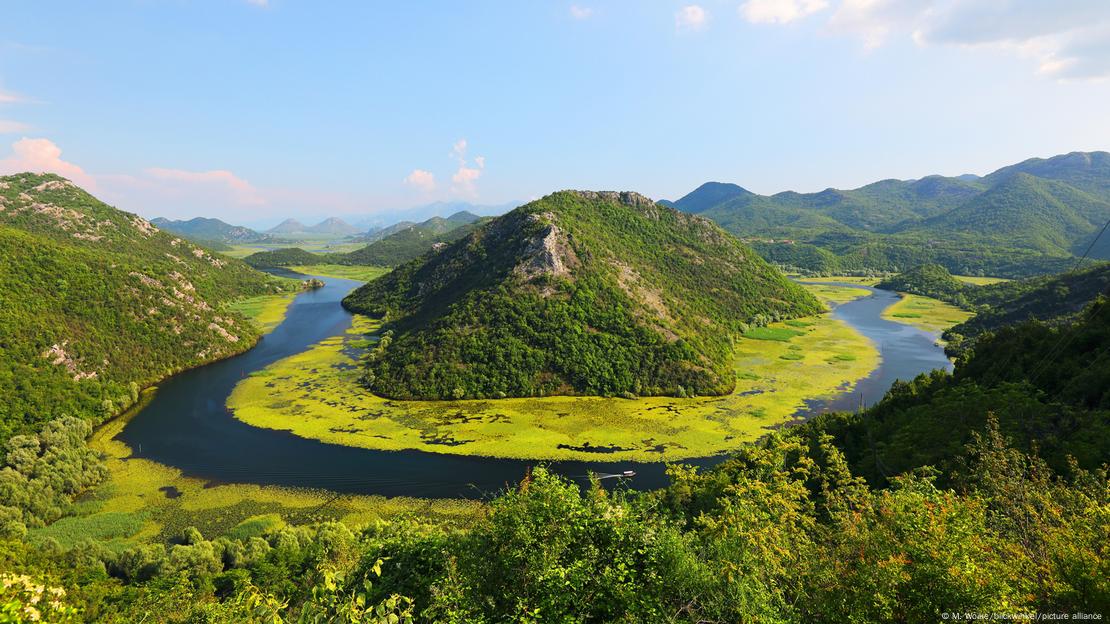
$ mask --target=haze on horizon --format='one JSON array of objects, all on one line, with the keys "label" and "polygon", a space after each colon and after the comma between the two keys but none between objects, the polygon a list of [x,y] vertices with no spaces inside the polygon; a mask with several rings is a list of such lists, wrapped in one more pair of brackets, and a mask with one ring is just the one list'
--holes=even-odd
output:
[{"label": "haze on horizon", "polygon": [[527,3],[334,3],[326,9],[299,0],[230,0],[208,3],[118,1],[95,3],[35,2],[8,6],[0,32],[0,175],[25,170],[57,172],[109,202],[147,217],[218,217],[233,223],[275,223],[288,216],[312,223],[326,216],[380,214],[437,201],[498,205],[567,188],[636,190],[657,199],[675,199],[707,180],[734,182],[761,193],[856,187],[879,179],[984,173],[1025,158],[1110,147],[1110,4],[1102,0],[769,0],[677,2],[594,1]]}]

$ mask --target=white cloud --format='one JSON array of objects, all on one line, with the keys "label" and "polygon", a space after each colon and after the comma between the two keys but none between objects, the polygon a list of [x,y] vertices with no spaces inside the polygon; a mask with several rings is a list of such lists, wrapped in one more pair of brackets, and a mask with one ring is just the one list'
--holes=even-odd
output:
[{"label": "white cloud", "polygon": [[420,190],[421,192],[430,193],[436,189],[436,182],[434,174],[428,171],[420,169],[414,169],[404,180],[405,183]]},{"label": "white cloud", "polygon": [[268,7],[269,3],[268,0],[246,0],[247,3],[255,6],[264,7]]},{"label": "white cloud", "polygon": [[695,31],[704,28],[708,20],[708,14],[704,8],[698,5],[687,5],[679,9],[675,14],[675,21],[676,29],[683,31]]},{"label": "white cloud", "polygon": [[485,159],[482,155],[474,157],[474,167],[469,164],[467,156],[468,142],[464,139],[460,139],[453,145],[452,156],[458,163],[458,168],[452,177],[452,183],[451,191],[453,195],[471,199],[477,198],[478,194],[476,183],[481,176],[485,167]]},{"label": "white cloud", "polygon": [[[1085,79],[1110,77],[1110,0],[839,0],[825,24],[825,31],[859,38],[867,49],[878,48],[893,38],[907,38],[921,46],[944,45],[990,49],[1033,61],[1039,73],[1061,79]],[[753,23],[787,23],[817,12],[829,6],[829,0],[749,0],[740,7],[741,16]]]},{"label": "white cloud", "polygon": [[828,6],[827,0],[748,0],[739,7],[740,15],[746,20],[752,23],[776,23],[785,24],[808,16],[824,9]]},{"label": "white cloud", "polygon": [[6,104],[26,102],[27,98],[19,94],[8,91],[0,90],[0,104]]},{"label": "white cloud", "polygon": [[194,186],[204,189],[228,191],[235,202],[241,205],[261,205],[267,202],[254,186],[245,180],[226,170],[194,171],[154,167],[146,169],[145,173],[153,179],[167,183]]},{"label": "white cloud", "polygon": [[31,128],[28,125],[17,121],[0,119],[0,134],[9,134],[25,132]]},{"label": "white cloud", "polygon": [[50,172],[60,175],[89,190],[95,190],[96,186],[95,179],[80,167],[61,158],[62,150],[50,140],[43,138],[23,138],[11,144],[12,154],[8,157],[0,160],[0,174],[9,174],[29,171],[36,173]]},{"label": "white cloud", "polygon": [[594,12],[593,8],[576,5],[571,5],[569,9],[570,15],[577,20],[586,20],[593,16]]}]

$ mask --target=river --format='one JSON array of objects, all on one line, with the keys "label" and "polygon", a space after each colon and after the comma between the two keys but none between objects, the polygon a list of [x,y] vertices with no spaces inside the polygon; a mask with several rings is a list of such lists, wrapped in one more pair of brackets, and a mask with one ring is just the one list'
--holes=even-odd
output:
[{"label": "river", "polygon": [[[338,303],[359,281],[321,277],[327,284],[322,288],[302,293],[289,306],[285,320],[250,350],[238,356],[175,375],[160,385],[152,400],[134,415],[117,438],[129,445],[134,455],[178,468],[186,475],[217,483],[240,483],[325,489],[343,493],[434,498],[484,498],[519,480],[536,461],[449,455],[419,451],[380,451],[330,444],[295,436],[289,432],[251,427],[236,419],[225,406],[228,397],[240,379],[280,359],[303,351],[321,340],[343,333],[351,324],[351,315]],[[854,409],[861,397],[867,405],[879,400],[895,379],[907,379],[934,368],[951,367],[932,335],[914,327],[881,319],[882,311],[899,299],[895,293],[864,287],[872,292],[869,296],[836,306],[831,313],[873,340],[882,350],[882,364],[852,390],[830,400],[810,402],[798,417],[833,409]],[[635,470],[636,477],[624,481],[631,487],[650,490],[667,484],[664,464],[629,462],[560,462],[546,462],[553,471],[580,480],[589,472],[603,475]],[[704,467],[721,462],[721,456],[683,461]]]}]

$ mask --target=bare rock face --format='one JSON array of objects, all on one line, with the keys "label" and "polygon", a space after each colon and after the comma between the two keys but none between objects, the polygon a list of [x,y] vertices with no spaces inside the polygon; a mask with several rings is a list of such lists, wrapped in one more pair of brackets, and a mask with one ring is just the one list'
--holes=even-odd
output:
[{"label": "bare rock face", "polygon": [[645,196],[635,192],[623,191],[577,191],[569,191],[589,201],[610,201],[637,208],[651,208],[656,205],[655,201]]},{"label": "bare rock face", "polygon": [[552,213],[547,212],[527,216],[530,221],[541,223],[546,226],[530,240],[525,251],[525,258],[514,268],[514,273],[526,280],[531,280],[541,276],[565,276],[570,274],[572,268],[578,265],[578,259],[568,240],[565,232],[559,228]]}]

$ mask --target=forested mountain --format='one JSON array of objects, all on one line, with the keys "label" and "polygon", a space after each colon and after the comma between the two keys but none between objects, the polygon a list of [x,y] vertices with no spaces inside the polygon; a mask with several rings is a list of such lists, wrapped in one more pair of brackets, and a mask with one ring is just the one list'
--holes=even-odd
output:
[{"label": "forested mountain", "polygon": [[391,397],[486,397],[552,394],[710,394],[730,391],[735,382],[731,366],[731,339],[750,325],[818,311],[817,301],[712,222],[652,202],[639,194],[565,191],[535,201],[492,221],[438,253],[424,256],[353,292],[343,303],[353,310],[386,318],[388,332],[369,363],[366,379],[373,391]]},{"label": "forested mountain", "polygon": [[935,264],[925,264],[900,274],[888,278],[876,284],[877,288],[931,297],[952,303],[956,303],[965,297],[964,292],[978,287],[962,283],[942,266]]},{"label": "forested mountain", "polygon": [[295,248],[283,248],[257,252],[245,257],[243,261],[252,266],[258,268],[280,267],[309,265],[330,262],[334,256],[339,254],[316,254],[303,249]]},{"label": "forested mountain", "polygon": [[1110,218],[1110,200],[1097,198],[1064,183],[1038,178],[1026,173],[1018,173],[1000,179],[997,184],[964,204],[942,215],[925,221],[910,231],[935,238],[971,234],[983,240],[996,240],[1009,246],[1030,249],[1057,256],[1072,254]]},{"label": "forested mountain", "polygon": [[[1110,217],[1110,153],[1071,153],[1045,160],[1035,159],[1001,169],[983,178],[930,176],[915,181],[885,180],[852,190],[827,189],[818,193],[785,192],[770,196],[752,194],[735,185],[708,183],[673,203],[676,207],[711,218],[729,231],[755,244],[761,255],[773,262],[813,272],[898,271],[926,263],[939,263],[952,272],[1018,277],[1059,271],[1073,255],[1084,252],[1098,230]],[[1110,243],[1094,247],[1091,257],[1110,259]]]},{"label": "forested mountain", "polygon": [[0,440],[16,432],[34,429],[41,423],[62,414],[106,417],[135,401],[139,389],[167,375],[244,350],[256,340],[259,332],[239,315],[225,311],[222,302],[238,296],[271,292],[279,286],[239,261],[224,258],[182,238],[163,232],[142,218],[111,208],[58,175],[21,174],[0,178],[0,338]]},{"label": "forested mountain", "polygon": [[160,229],[169,232],[197,241],[213,241],[221,243],[236,243],[269,242],[273,238],[245,227],[229,225],[219,219],[198,217],[188,220],[171,220],[164,218],[155,218],[150,222]]},{"label": "forested mountain", "polygon": [[946,331],[944,336],[949,342],[949,350],[955,353],[970,348],[980,335],[1035,318],[1050,325],[1057,325],[1074,320],[1081,311],[1100,295],[1110,295],[1110,264],[1103,263],[1097,266],[1076,272],[976,287],[972,286],[965,288],[964,295],[977,311],[976,316]]},{"label": "forested mountain", "polygon": [[464,221],[462,216],[455,215],[447,219],[436,217],[397,232],[357,250],[345,254],[340,261],[345,264],[354,264],[372,266],[396,266],[414,259],[432,249],[439,248],[469,234],[488,219],[481,219],[473,215],[471,221]]}]

